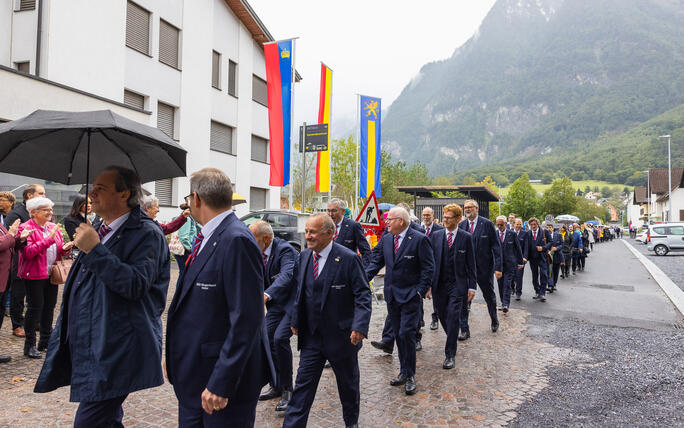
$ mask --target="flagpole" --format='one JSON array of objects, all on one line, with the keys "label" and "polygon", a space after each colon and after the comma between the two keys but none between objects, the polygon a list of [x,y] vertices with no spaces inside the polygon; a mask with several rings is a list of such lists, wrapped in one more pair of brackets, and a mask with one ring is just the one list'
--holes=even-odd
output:
[{"label": "flagpole", "polygon": [[288,41],[293,41],[299,39],[299,37],[291,37],[291,38],[275,40],[276,41],[271,41],[262,43],[262,45],[266,45],[276,43]]},{"label": "flagpole", "polygon": [[333,70],[323,63],[321,62],[324,65],[330,70],[330,79],[331,77],[330,86],[330,103],[329,110],[328,133],[328,164],[329,181],[328,202],[331,198],[332,180],[332,170],[331,166],[332,150],[332,134],[331,130],[332,126],[332,120],[333,96],[332,98],[333,90]]},{"label": "flagpole", "polygon": [[358,215],[358,207],[360,176],[359,178],[360,168],[359,162],[360,140],[360,95],[356,93],[356,158],[355,191],[355,195],[354,204],[355,214]]},{"label": "flagpole", "polygon": [[295,70],[295,55],[296,37],[292,39],[292,50],[291,93],[290,130],[290,162],[289,169],[290,173],[289,182],[289,210],[293,211],[293,188],[294,184],[293,177],[294,179],[293,170],[293,148],[295,139],[294,138],[294,124],[295,120],[294,116],[295,90],[296,75]]}]

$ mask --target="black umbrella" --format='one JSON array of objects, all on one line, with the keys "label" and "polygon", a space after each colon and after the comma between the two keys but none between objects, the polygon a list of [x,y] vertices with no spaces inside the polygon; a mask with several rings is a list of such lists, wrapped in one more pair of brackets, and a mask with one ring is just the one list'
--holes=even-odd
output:
[{"label": "black umbrella", "polygon": [[160,130],[123,117],[109,110],[85,112],[74,112],[38,110],[24,118],[0,125],[0,171],[50,180],[66,184],[87,184],[94,175],[110,165],[123,166],[136,171],[142,183],[186,175],[186,151],[176,142]]}]

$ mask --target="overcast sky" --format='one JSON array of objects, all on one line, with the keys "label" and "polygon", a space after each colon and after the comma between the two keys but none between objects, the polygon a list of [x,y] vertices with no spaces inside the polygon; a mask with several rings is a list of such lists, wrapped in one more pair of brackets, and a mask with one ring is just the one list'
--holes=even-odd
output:
[{"label": "overcast sky", "polygon": [[419,2],[404,0],[348,0],[338,1],[316,0],[247,0],[275,39],[297,38],[295,55],[296,67],[303,79],[295,88],[295,118],[297,125],[303,121],[314,124],[317,119],[321,60],[333,70],[333,135],[353,129],[356,116],[356,93],[381,97],[383,112],[396,99],[404,87],[418,72],[425,63],[447,58],[474,33],[496,0],[424,0]]}]

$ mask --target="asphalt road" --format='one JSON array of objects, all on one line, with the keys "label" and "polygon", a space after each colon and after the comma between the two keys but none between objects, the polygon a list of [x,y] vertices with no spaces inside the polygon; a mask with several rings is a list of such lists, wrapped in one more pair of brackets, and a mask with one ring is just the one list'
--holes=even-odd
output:
[{"label": "asphalt road", "polygon": [[676,284],[684,291],[684,251],[675,252],[671,252],[664,256],[658,256],[653,252],[648,250],[646,245],[634,240],[629,239],[629,243],[643,254],[666,274]]}]

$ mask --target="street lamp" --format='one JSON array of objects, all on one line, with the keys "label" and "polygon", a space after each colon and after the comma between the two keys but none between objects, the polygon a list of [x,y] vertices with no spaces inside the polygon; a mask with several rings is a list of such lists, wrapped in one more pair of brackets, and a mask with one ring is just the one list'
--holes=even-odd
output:
[{"label": "street lamp", "polygon": [[670,149],[671,135],[663,135],[658,138],[667,138],[668,142],[668,194],[669,206],[668,221],[671,221],[672,215],[672,207],[671,190],[672,186],[671,181],[671,153]]},{"label": "street lamp", "polygon": [[642,172],[645,172],[647,175],[647,193],[648,201],[647,199],[648,204],[647,213],[647,224],[650,224],[651,204],[650,183],[650,170],[646,170]]}]

